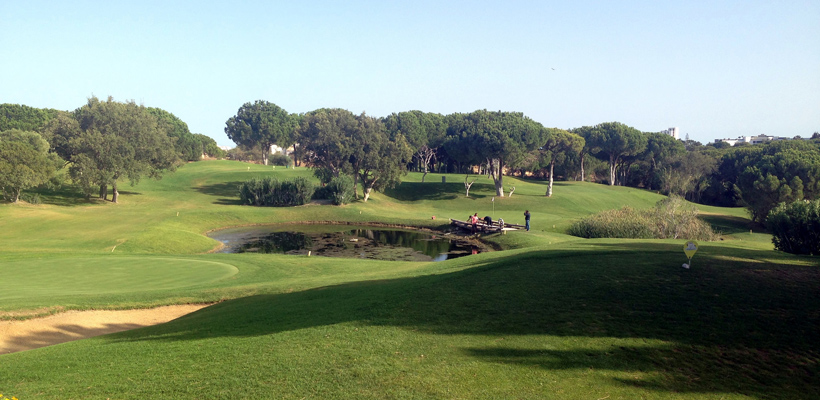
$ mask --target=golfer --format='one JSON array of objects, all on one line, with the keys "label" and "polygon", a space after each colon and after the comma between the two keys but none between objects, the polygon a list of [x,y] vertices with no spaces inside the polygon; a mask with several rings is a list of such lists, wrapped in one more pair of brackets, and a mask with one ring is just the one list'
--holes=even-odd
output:
[{"label": "golfer", "polygon": [[524,217],[525,215],[525,223],[526,231],[529,231],[530,229],[530,218],[531,216],[529,210],[525,210]]}]

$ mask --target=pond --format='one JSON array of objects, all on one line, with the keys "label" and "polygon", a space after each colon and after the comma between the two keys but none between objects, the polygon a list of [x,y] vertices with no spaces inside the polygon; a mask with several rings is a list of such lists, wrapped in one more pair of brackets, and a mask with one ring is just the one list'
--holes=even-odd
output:
[{"label": "pond", "polygon": [[341,225],[291,225],[255,226],[223,229],[211,232],[208,236],[223,243],[224,247],[219,251],[229,253],[240,253],[249,252],[303,255],[337,257],[405,261],[441,261],[466,255],[475,254],[482,251],[480,247],[452,235],[445,235],[426,232],[388,228]]}]

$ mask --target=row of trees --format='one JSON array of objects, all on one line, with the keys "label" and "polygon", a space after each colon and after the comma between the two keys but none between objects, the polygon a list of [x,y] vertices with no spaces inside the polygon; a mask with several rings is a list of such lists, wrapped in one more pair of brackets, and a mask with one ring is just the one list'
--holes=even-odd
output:
[{"label": "row of trees", "polygon": [[415,111],[392,114],[385,118],[376,118],[340,109],[321,109],[303,114],[290,114],[273,103],[262,101],[244,104],[235,115],[227,121],[225,131],[230,139],[242,146],[269,148],[273,143],[283,147],[295,146],[296,162],[304,162],[313,167],[318,177],[324,181],[342,174],[352,175],[357,186],[361,181],[365,202],[373,189],[381,189],[396,184],[409,168],[420,170],[426,174],[434,164],[441,168],[467,170],[479,164],[494,181],[497,195],[504,197],[503,175],[506,170],[521,164],[535,153],[540,161],[553,166],[565,152],[580,150],[584,141],[580,136],[555,128],[548,129],[520,113],[481,110],[466,114],[457,113],[446,116]]},{"label": "row of trees", "polygon": [[181,160],[199,160],[205,154],[221,156],[223,152],[210,137],[190,133],[186,124],[169,112],[155,108],[149,108],[130,102],[116,102],[110,97],[104,102],[92,96],[85,105],[70,113],[56,110],[42,110],[20,105],[0,104],[0,185],[7,200],[17,202],[21,190],[40,185],[49,180],[57,169],[68,166],[69,177],[89,196],[96,191],[100,198],[107,199],[109,185],[112,190],[112,202],[118,202],[118,182],[124,178],[134,185],[143,177],[159,178],[165,171],[173,171]]},{"label": "row of trees", "polygon": [[704,146],[691,140],[681,141],[659,132],[645,132],[618,122],[609,122],[566,130],[546,127],[520,113],[482,110],[445,115],[415,111],[394,113],[380,119],[339,109],[322,109],[302,114],[291,114],[267,100],[244,104],[227,122],[225,132],[237,144],[247,147],[294,146],[295,163],[304,162],[313,167],[318,177],[326,182],[331,177],[347,173],[363,184],[366,199],[372,189],[380,189],[397,183],[408,169],[423,172],[422,182],[429,171],[465,173],[480,171],[493,179],[497,196],[504,197],[503,175],[508,174],[539,177],[549,181],[546,196],[552,196],[554,179],[585,180],[613,185],[626,185],[682,196],[691,201],[727,206],[747,206],[754,219],[762,222],[769,211],[781,201],[818,197],[818,141],[783,141],[765,145],[731,147],[722,142]]}]

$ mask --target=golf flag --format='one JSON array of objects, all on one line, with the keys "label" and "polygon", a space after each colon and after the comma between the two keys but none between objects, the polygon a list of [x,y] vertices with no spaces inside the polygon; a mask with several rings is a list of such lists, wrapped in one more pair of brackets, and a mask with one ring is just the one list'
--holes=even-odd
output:
[{"label": "golf flag", "polygon": [[698,249],[698,246],[697,242],[693,241],[687,241],[684,247],[684,251],[687,257],[687,258],[691,259]]}]

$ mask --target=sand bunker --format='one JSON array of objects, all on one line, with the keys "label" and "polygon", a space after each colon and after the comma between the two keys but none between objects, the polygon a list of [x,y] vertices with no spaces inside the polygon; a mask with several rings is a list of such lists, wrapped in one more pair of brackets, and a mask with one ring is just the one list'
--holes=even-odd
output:
[{"label": "sand bunker", "polygon": [[0,321],[0,354],[7,354],[106,334],[128,330],[167,322],[203,308],[208,305],[176,305],[148,309],[126,310],[70,311],[46,317],[19,321]]}]

